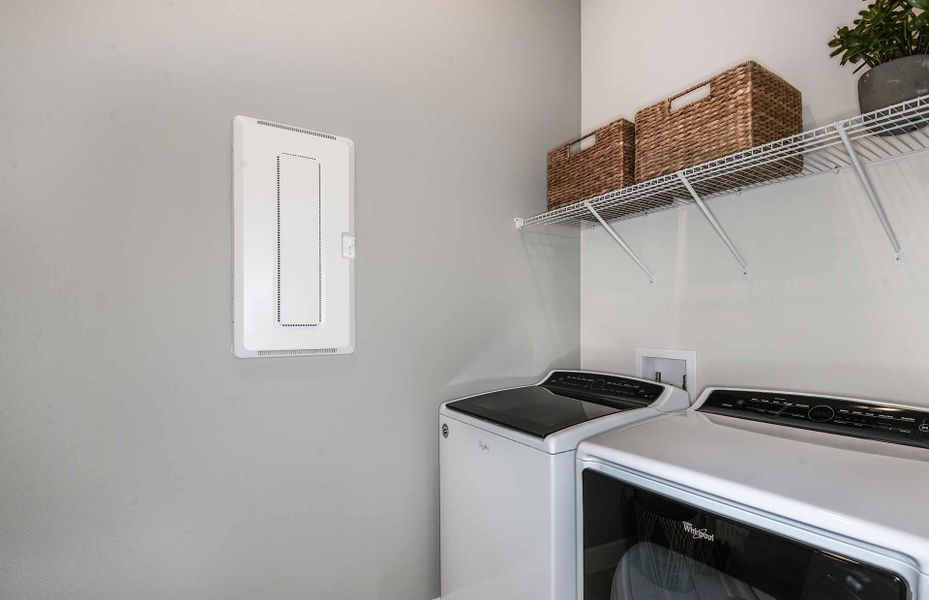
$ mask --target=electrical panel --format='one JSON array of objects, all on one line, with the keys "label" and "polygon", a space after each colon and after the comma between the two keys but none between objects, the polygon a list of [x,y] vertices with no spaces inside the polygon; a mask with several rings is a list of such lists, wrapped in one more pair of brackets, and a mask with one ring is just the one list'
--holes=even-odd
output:
[{"label": "electrical panel", "polygon": [[243,358],[340,354],[351,353],[354,348],[354,148],[351,139],[292,126],[237,115],[234,120],[234,228],[235,232],[234,355]]}]

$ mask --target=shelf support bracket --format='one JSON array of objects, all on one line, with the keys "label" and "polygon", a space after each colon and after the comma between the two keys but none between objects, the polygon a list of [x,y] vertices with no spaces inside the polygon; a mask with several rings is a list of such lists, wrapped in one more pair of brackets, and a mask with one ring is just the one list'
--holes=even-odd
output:
[{"label": "shelf support bracket", "polygon": [[648,278],[650,284],[654,284],[654,275],[631,248],[601,216],[588,201],[583,204],[612,238],[613,238],[638,266]]},{"label": "shelf support bracket", "polygon": [[843,124],[840,122],[835,124],[836,130],[844,146],[861,183],[893,249],[896,263],[902,263],[902,250],[891,224],[867,174],[864,170],[857,153],[850,140]]},{"label": "shelf support bracket", "polygon": [[748,275],[748,266],[736,247],[718,221],[705,204],[682,172],[677,172],[678,177],[689,193],[705,217],[726,246],[732,255],[742,268],[743,275]]}]

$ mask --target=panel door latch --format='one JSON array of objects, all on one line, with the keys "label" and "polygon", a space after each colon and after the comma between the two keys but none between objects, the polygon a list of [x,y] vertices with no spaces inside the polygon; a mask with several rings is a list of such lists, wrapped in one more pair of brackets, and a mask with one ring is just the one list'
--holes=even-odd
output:
[{"label": "panel door latch", "polygon": [[355,259],[355,237],[343,232],[342,237],[342,257],[349,259]]}]

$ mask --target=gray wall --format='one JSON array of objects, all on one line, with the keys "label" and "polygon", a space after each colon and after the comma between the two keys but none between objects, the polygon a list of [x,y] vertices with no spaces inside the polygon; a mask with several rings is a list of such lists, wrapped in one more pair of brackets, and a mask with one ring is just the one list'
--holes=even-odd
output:
[{"label": "gray wall", "polygon": [[[579,247],[577,232],[517,234],[511,218],[543,211],[545,150],[578,133],[580,113],[580,3],[560,0],[179,2],[105,1],[82,3],[5,0],[0,28],[0,598],[359,598],[424,600],[439,595],[435,410],[443,399],[536,378],[550,367],[578,365]],[[351,356],[241,361],[231,355],[231,118],[239,113],[353,137],[357,152],[357,352]]]}]

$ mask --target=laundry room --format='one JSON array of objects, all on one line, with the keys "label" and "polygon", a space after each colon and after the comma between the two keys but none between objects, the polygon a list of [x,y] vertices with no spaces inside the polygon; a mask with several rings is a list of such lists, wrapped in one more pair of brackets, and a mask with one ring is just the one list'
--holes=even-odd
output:
[{"label": "laundry room", "polygon": [[349,0],[2,1],[0,9],[0,600],[337,600],[929,600],[929,278],[929,0]]}]

